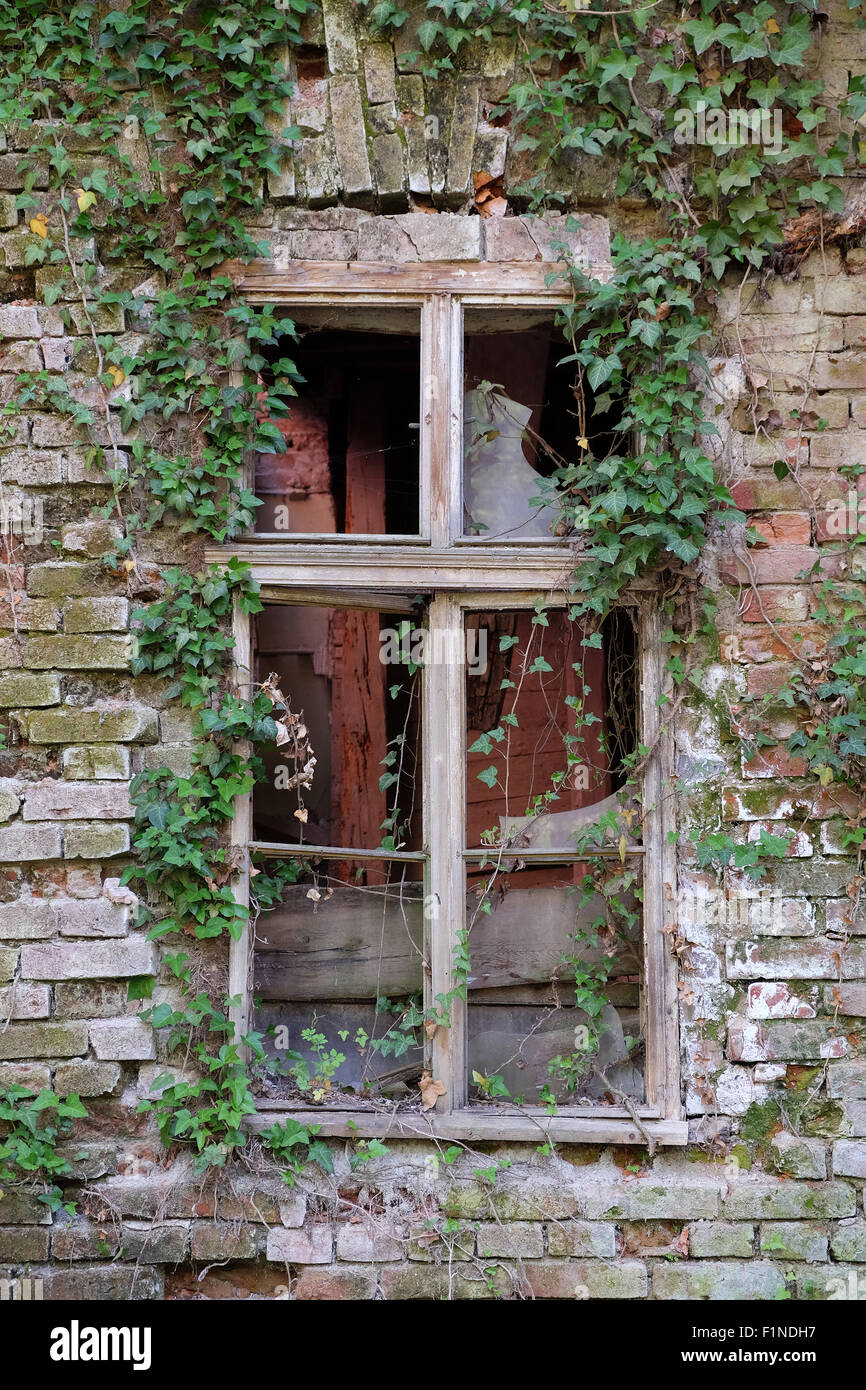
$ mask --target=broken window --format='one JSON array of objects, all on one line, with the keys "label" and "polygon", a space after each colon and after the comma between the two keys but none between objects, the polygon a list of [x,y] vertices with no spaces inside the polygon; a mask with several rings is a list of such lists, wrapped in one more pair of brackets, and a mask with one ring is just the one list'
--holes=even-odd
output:
[{"label": "broken window", "polygon": [[303,309],[286,309],[295,324],[296,340],[282,342],[279,355],[290,355],[300,376],[297,398],[289,417],[275,421],[284,439],[283,452],[259,455],[255,461],[254,489],[262,504],[257,511],[256,530],[266,534],[413,536],[419,535],[420,321],[417,309]]},{"label": "broken window", "polygon": [[[287,449],[256,463],[257,491],[265,500],[255,541],[236,549],[262,583],[265,607],[240,643],[239,665],[273,698],[288,735],[267,754],[267,776],[256,791],[247,823],[253,927],[234,951],[232,973],[243,998],[238,1022],[264,1034],[271,1063],[259,1102],[263,1110],[300,1112],[332,1134],[420,1133],[533,1139],[552,1124],[559,1136],[685,1142],[679,1109],[672,973],[664,933],[666,772],[641,750],[659,738],[659,613],[652,593],[636,594],[593,631],[581,625],[572,595],[580,538],[563,534],[556,492],[558,474],[615,426],[609,402],[594,402],[558,328],[548,268],[426,265],[288,268],[275,296],[297,324],[298,343],[287,347],[302,375],[295,411],[280,425]],[[630,765],[645,760],[643,810],[631,796]]]}]

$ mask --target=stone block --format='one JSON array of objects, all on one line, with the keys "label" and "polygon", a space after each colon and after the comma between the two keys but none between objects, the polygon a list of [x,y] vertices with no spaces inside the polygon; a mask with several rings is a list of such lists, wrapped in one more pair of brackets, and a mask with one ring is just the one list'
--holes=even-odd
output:
[{"label": "stone block", "polygon": [[721,1262],[714,1264],[684,1262],[676,1264],[657,1264],[653,1271],[653,1295],[655,1299],[682,1301],[712,1300],[739,1301],[774,1300],[785,1291],[784,1273],[775,1265],[767,1261]]},{"label": "stone block", "polygon": [[24,946],[22,950],[21,973],[24,979],[52,981],[128,978],[156,974],[157,958],[154,946],[141,935],[102,941],[86,942],[80,941]]},{"label": "stone block", "polygon": [[95,743],[156,742],[158,729],[156,711],[145,707],[131,704],[110,704],[106,702],[87,707],[69,705],[53,710],[34,712],[20,720],[30,741],[36,743],[61,743],[66,744]]},{"label": "stone block", "polygon": [[544,1231],[541,1222],[515,1222],[499,1223],[486,1222],[477,1227],[476,1244],[479,1259],[494,1258],[517,1259],[541,1259],[544,1254]]},{"label": "stone block", "polygon": [[861,1178],[866,1178],[866,1142],[843,1139],[836,1141],[833,1145],[833,1153],[832,1158],[834,1175]]},{"label": "stone block", "polygon": [[62,765],[64,778],[68,781],[107,780],[124,780],[129,778],[130,772],[129,750],[121,745],[113,744],[93,744],[91,745],[74,745],[63,750]]},{"label": "stone block", "polygon": [[126,936],[129,925],[129,907],[121,905],[116,905],[104,898],[95,901],[89,899],[80,901],[54,899],[52,906],[60,936],[105,938]]},{"label": "stone block", "polygon": [[129,830],[125,825],[113,823],[102,824],[70,824],[64,832],[64,854],[67,859],[103,859],[127,853],[130,847]]},{"label": "stone block", "polygon": [[724,1258],[729,1257],[748,1258],[752,1256],[755,1229],[754,1225],[748,1223],[700,1221],[689,1228],[689,1252],[693,1258]]},{"label": "stone block", "polygon": [[361,103],[358,78],[346,76],[332,79],[329,90],[333,133],[341,184],[346,194],[352,196],[372,191],[372,178],[367,150],[365,125]]},{"label": "stone block", "polygon": [[128,668],[132,653],[132,646],[130,636],[98,635],[67,636],[60,633],[28,638],[24,643],[23,658],[24,666],[37,670],[55,668],[70,670],[124,670]]},{"label": "stone block", "polygon": [[70,782],[57,779],[46,779],[38,783],[26,784],[23,817],[25,821],[45,821],[112,820],[132,817],[133,811],[127,786],[122,784],[78,781]]},{"label": "stone block", "polygon": [[58,704],[60,699],[60,678],[57,674],[37,675],[24,671],[0,674],[0,708],[23,707],[43,707]]},{"label": "stone block", "polygon": [[58,983],[55,987],[55,1015],[64,1018],[90,1018],[113,1017],[122,1013],[126,1002],[127,986],[110,982]]},{"label": "stone block", "polygon": [[83,1096],[98,1096],[108,1094],[114,1091],[120,1080],[121,1070],[116,1063],[85,1061],[59,1064],[55,1071],[54,1088],[58,1095],[64,1096],[73,1093]]},{"label": "stone block", "polygon": [[616,1227],[611,1224],[572,1220],[561,1222],[549,1222],[547,1228],[548,1253],[552,1257],[589,1256],[611,1259],[616,1255]]},{"label": "stone block", "polygon": [[794,1220],[843,1218],[856,1215],[856,1195],[852,1187],[842,1182],[830,1182],[815,1184],[791,1180],[781,1180],[774,1183],[757,1178],[738,1180],[722,1203],[722,1216],[726,1219],[769,1219]]},{"label": "stone block", "polygon": [[126,599],[115,597],[103,597],[90,599],[76,599],[63,606],[62,613],[64,633],[89,633],[124,632],[129,626],[129,604]]},{"label": "stone block", "polygon": [[98,1060],[115,1061],[151,1060],[155,1058],[155,1038],[153,1029],[141,1020],[136,1018],[94,1020],[90,1026],[90,1041]]},{"label": "stone block", "polygon": [[61,858],[61,830],[57,824],[24,823],[16,823],[0,829],[0,862],[33,862]]},{"label": "stone block", "polygon": [[0,1033],[0,1059],[25,1059],[45,1057],[69,1057],[83,1055],[87,1050],[87,1027],[82,1023],[35,1022],[13,1025]]},{"label": "stone block", "polygon": [[50,903],[36,899],[24,899],[14,902],[0,904],[0,937],[23,941],[49,938],[54,935],[55,928],[54,919]]},{"label": "stone block", "polygon": [[269,1230],[267,1238],[267,1260],[282,1261],[288,1264],[330,1264],[332,1260],[333,1234],[330,1225],[325,1223],[310,1223],[304,1227],[293,1229],[280,1226]]},{"label": "stone block", "polygon": [[0,1024],[4,1025],[9,1020],[39,1020],[49,1018],[51,1010],[50,992],[47,986],[27,984],[19,981],[13,984],[0,986]]},{"label": "stone block", "polygon": [[779,1260],[802,1260],[810,1262],[827,1261],[829,1238],[827,1228],[812,1223],[798,1222],[771,1222],[762,1224],[760,1238],[760,1254]]}]

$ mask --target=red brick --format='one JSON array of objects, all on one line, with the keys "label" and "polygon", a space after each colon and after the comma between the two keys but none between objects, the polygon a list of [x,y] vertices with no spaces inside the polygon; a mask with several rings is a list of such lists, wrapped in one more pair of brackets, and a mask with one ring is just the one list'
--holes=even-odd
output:
[{"label": "red brick", "polygon": [[778,511],[755,516],[751,519],[751,526],[769,543],[799,545],[809,545],[811,537],[811,522],[809,513],[801,511]]},{"label": "red brick", "polygon": [[376,1294],[376,1272],[370,1268],[354,1268],[348,1267],[329,1269],[310,1267],[302,1269],[295,1288],[295,1299],[303,1301],[348,1301],[373,1299]]},{"label": "red brick", "polygon": [[795,669],[794,664],[789,663],[771,663],[751,668],[748,673],[747,681],[749,693],[755,696],[772,696],[777,694],[782,688],[788,684]]},{"label": "red brick", "polygon": [[809,612],[809,592],[805,587],[789,585],[762,585],[758,596],[752,589],[748,592],[742,618],[744,622],[764,623],[768,621],[775,622],[798,622],[806,619]]},{"label": "red brick", "polygon": [[773,660],[787,660],[794,652],[799,657],[815,657],[823,652],[827,643],[827,631],[818,624],[809,623],[791,627],[785,626],[777,628],[746,629],[742,635],[738,635],[734,656],[737,660],[761,663]]},{"label": "red brick", "polygon": [[806,776],[807,764],[803,758],[789,753],[783,746],[773,748],[767,747],[758,750],[755,757],[743,762],[742,769],[745,776],[754,778],[793,777]]}]

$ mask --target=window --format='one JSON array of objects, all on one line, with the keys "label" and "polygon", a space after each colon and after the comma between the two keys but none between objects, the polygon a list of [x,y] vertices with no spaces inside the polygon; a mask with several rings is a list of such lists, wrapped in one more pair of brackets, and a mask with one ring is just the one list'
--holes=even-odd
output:
[{"label": "window", "polygon": [[[281,1111],[314,1119],[324,1134],[575,1140],[682,1143],[672,960],[663,934],[673,878],[665,821],[668,746],[663,738],[644,773],[644,813],[639,825],[622,804],[622,758],[658,729],[660,618],[650,587],[634,591],[586,647],[568,592],[579,557],[579,538],[565,534],[554,494],[555,475],[579,435],[603,435],[614,423],[576,393],[555,319],[560,296],[547,266],[426,264],[394,267],[300,263],[278,272],[266,264],[245,271],[240,285],[253,301],[282,304],[299,335],[288,349],[302,374],[297,410],[282,424],[286,451],[252,461],[256,490],[264,500],[255,536],[230,551],[253,565],[266,606],[255,622],[236,621],[238,678],[268,688],[284,729],[261,788],[239,806],[233,834],[249,851],[242,889],[256,900],[256,878],[264,872],[270,897],[246,937],[233,948],[230,971],[239,1027],[264,1031],[275,1063],[254,1124],[268,1125]],[[585,828],[607,812],[601,841]],[[419,1076],[428,1077],[421,1110]]]}]

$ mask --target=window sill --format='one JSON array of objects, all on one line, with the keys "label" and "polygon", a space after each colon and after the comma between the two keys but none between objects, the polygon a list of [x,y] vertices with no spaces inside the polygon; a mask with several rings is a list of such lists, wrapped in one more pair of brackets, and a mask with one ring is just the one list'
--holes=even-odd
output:
[{"label": "window sill", "polygon": [[641,1117],[639,1128],[632,1118],[621,1115],[565,1115],[549,1116],[542,1111],[515,1114],[487,1113],[482,1109],[456,1111],[449,1114],[405,1114],[325,1109],[302,1110],[286,1107],[259,1110],[244,1123],[249,1130],[258,1132],[291,1118],[303,1125],[316,1125],[321,1137],[331,1137],[456,1140],[466,1142],[502,1142],[607,1143],[646,1146],[647,1136],[660,1146],[684,1146],[688,1139],[688,1123],[682,1120]]}]

